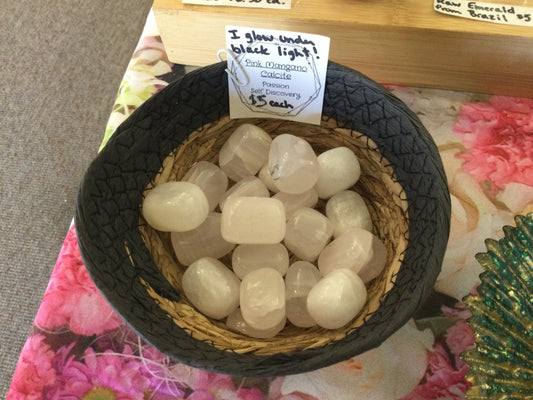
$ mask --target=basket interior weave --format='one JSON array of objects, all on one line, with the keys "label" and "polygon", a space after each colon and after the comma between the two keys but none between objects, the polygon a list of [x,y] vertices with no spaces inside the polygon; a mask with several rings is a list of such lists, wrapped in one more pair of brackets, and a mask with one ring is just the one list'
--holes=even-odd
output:
[{"label": "basket interior weave", "polygon": [[[261,127],[273,137],[280,134],[288,133],[305,138],[312,146],[317,154],[334,147],[343,146],[349,147],[359,159],[361,167],[361,177],[352,189],[361,194],[367,203],[374,225],[374,232],[384,243],[388,251],[388,259],[383,273],[369,284],[367,303],[361,312],[351,323],[340,329],[328,330],[319,327],[299,328],[288,323],[284,330],[271,339],[256,339],[228,330],[223,321],[212,320],[199,312],[182,295],[180,301],[174,301],[157,294],[147,282],[142,281],[148,293],[176,324],[196,339],[207,342],[219,349],[242,353],[252,352],[259,355],[267,355],[292,352],[326,345],[342,338],[363,324],[378,308],[387,292],[393,287],[408,240],[408,228],[407,205],[401,185],[394,179],[394,172],[388,161],[381,155],[372,141],[363,134],[338,127],[335,120],[324,118],[320,126],[273,119],[246,119],[232,120],[228,117],[224,117],[215,122],[205,125],[194,132],[164,160],[161,170],[144,191],[144,195],[155,185],[168,181],[180,180],[195,162],[202,160],[218,163],[218,152],[222,145],[238,126],[244,123],[251,123]],[[177,292],[181,293],[181,279],[185,267],[179,263],[173,252],[169,234],[153,230],[141,217],[140,228],[141,235],[157,266]],[[230,256],[225,256],[226,265],[230,265]]]}]

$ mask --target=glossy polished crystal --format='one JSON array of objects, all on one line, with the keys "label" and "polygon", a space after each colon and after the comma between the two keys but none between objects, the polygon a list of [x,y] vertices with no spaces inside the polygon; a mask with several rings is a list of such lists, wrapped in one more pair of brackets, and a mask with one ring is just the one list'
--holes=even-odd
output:
[{"label": "glossy polished crystal", "polygon": [[318,200],[318,196],[315,189],[311,187],[311,189],[305,192],[298,194],[292,194],[280,192],[271,197],[279,200],[283,203],[285,208],[286,218],[289,219],[295,211],[299,209],[304,207],[313,208],[317,205]]},{"label": "glossy polished crystal", "polygon": [[279,188],[276,185],[271,175],[270,174],[268,162],[260,169],[260,170],[257,176],[271,192],[275,193],[279,192]]},{"label": "glossy polished crystal", "polygon": [[265,339],[271,338],[277,335],[285,326],[286,322],[286,318],[283,318],[278,324],[272,328],[264,330],[256,329],[252,328],[249,324],[247,324],[242,315],[240,308],[238,308],[227,317],[226,322],[227,327],[232,330],[254,338],[258,338]]},{"label": "glossy polished crystal", "polygon": [[286,311],[287,319],[294,325],[300,327],[310,327],[317,324],[307,311],[307,296],[310,291],[320,279],[320,273],[314,265],[305,261],[297,261],[290,266],[285,277],[286,293]]},{"label": "glossy polished crystal", "polygon": [[148,224],[157,230],[167,232],[175,231],[180,232],[194,229],[204,222],[209,212],[209,206],[208,199],[200,188],[193,183],[180,181],[181,182],[168,182],[160,184],[149,191],[143,202],[142,213]]},{"label": "glossy polished crystal", "polygon": [[334,237],[338,237],[343,233],[352,228],[361,228],[372,232],[373,227],[372,220],[368,209],[362,196],[355,191],[345,190],[333,195],[327,202],[325,208],[325,213],[332,224],[334,232]]},{"label": "glossy polished crystal", "polygon": [[359,274],[365,283],[377,276],[383,270],[387,257],[387,251],[382,241],[377,237],[371,233],[361,228],[354,228],[341,235],[326,246],[321,253],[318,259],[318,267],[322,275],[324,276],[337,269],[350,269]]},{"label": "glossy polished crystal", "polygon": [[178,260],[182,265],[187,266],[202,257],[208,257],[219,258],[229,253],[236,245],[225,241],[221,234],[221,214],[214,212],[209,214],[204,222],[198,227],[192,230],[184,232],[171,232],[171,242],[175,253]]},{"label": "glossy polished crystal", "polygon": [[184,294],[189,300],[200,312],[209,317],[216,319],[225,318],[239,306],[239,297],[240,281],[235,274],[220,261],[209,257],[205,257],[196,261],[187,268],[184,273],[182,279],[182,285]]},{"label": "glossy polished crystal", "polygon": [[360,176],[361,170],[359,162],[354,153],[348,147],[338,147],[326,151],[318,156],[319,174],[319,178],[315,185],[319,198],[326,199],[341,191],[349,188],[356,183]]},{"label": "glossy polished crystal", "polygon": [[285,286],[283,278],[279,272],[271,268],[262,268],[248,273],[242,281],[240,288],[240,305],[243,318],[253,329],[267,330],[274,329],[286,318],[285,313]]},{"label": "glossy polished crystal", "polygon": [[286,232],[284,242],[288,249],[293,252],[301,260],[313,262],[317,258],[332,236],[333,229],[327,217],[314,209],[304,207],[294,212],[291,217],[287,222]]},{"label": "glossy polished crystal", "polygon": [[222,237],[229,242],[239,244],[266,244],[279,243],[284,238],[286,230],[285,215],[283,204],[278,199],[259,197],[231,197],[226,202],[222,211],[221,228]]},{"label": "glossy polished crystal", "polygon": [[366,302],[367,294],[366,288],[360,277],[354,271],[347,269],[338,269],[323,277],[310,291],[307,298],[307,309],[309,313],[319,326],[328,329],[337,329],[349,323],[360,311]]},{"label": "glossy polished crystal", "polygon": [[225,192],[221,198],[220,203],[220,209],[223,210],[224,205],[228,198],[233,197],[243,196],[254,197],[269,197],[270,193],[262,181],[258,178],[254,176],[250,176],[244,178],[237,182],[229,189]]},{"label": "glossy polished crystal", "polygon": [[271,176],[279,190],[287,193],[291,193],[295,194],[302,193],[312,188],[318,180],[319,172],[318,161],[315,153],[310,144],[305,140],[296,136],[288,134],[281,134],[273,139],[270,148],[268,158],[269,171]]},{"label": "glossy polished crystal", "polygon": [[280,243],[272,244],[242,244],[237,246],[232,253],[232,267],[235,274],[242,280],[249,272],[262,268],[275,268],[282,276],[286,274],[289,266],[289,255],[288,251],[284,245]]},{"label": "glossy polished crystal", "polygon": [[181,180],[193,183],[199,186],[207,197],[209,204],[209,210],[212,211],[215,209],[228,187],[228,178],[224,172],[216,165],[207,161],[199,161],[193,165]]},{"label": "glossy polished crystal", "polygon": [[263,129],[251,124],[241,124],[235,131],[225,142],[219,152],[219,164],[221,168],[232,181],[237,181],[247,176],[255,175],[266,162],[268,158],[269,147],[272,141],[271,137]]}]

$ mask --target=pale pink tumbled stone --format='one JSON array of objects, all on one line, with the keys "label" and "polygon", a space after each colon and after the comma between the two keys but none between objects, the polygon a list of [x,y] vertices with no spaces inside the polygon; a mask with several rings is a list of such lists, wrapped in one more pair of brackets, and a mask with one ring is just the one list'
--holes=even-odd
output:
[{"label": "pale pink tumbled stone", "polygon": [[281,134],[273,139],[270,148],[268,158],[269,172],[276,185],[280,191],[293,194],[302,193],[312,188],[318,180],[319,170],[317,157],[311,145],[305,140],[296,136],[288,134]]},{"label": "pale pink tumbled stone", "polygon": [[279,192],[279,188],[276,185],[271,175],[270,174],[268,162],[263,165],[263,166],[260,170],[257,176],[264,184],[270,191],[275,193]]},{"label": "pale pink tumbled stone", "polygon": [[257,270],[252,271],[245,276],[241,283],[240,290],[240,305],[243,318],[254,329],[266,330],[273,329],[281,323],[285,318],[285,286],[283,278],[279,272],[272,268],[262,268]]},{"label": "pale pink tumbled stone", "polygon": [[307,311],[307,295],[320,279],[320,273],[314,265],[306,261],[297,261],[290,266],[285,277],[286,293],[286,311],[287,319],[294,325],[300,327],[310,327],[317,324]]},{"label": "pale pink tumbled stone", "polygon": [[247,324],[242,315],[240,308],[238,308],[227,317],[226,322],[227,327],[232,330],[243,334],[250,337],[257,338],[266,339],[271,338],[277,335],[285,326],[286,322],[286,318],[283,318],[277,325],[272,328],[264,330],[256,329],[252,328],[249,324]]},{"label": "pale pink tumbled stone", "polygon": [[171,232],[171,241],[176,256],[181,264],[187,266],[202,257],[208,257],[219,258],[229,253],[236,245],[225,241],[221,234],[221,214],[214,212],[209,214],[204,222],[198,227],[192,230],[184,232]]},{"label": "pale pink tumbled stone", "polygon": [[328,329],[335,329],[340,328],[353,320],[363,307],[366,302],[367,296],[366,288],[360,277],[354,271],[347,269],[338,269],[323,277],[310,291],[307,298],[307,309],[309,313],[319,326]]},{"label": "pale pink tumbled stone", "polygon": [[248,273],[254,270],[267,267],[276,269],[282,276],[286,274],[289,266],[289,255],[288,251],[284,245],[280,243],[272,244],[242,244],[237,246],[232,253],[232,267],[235,274],[242,280]]},{"label": "pale pink tumbled stone", "polygon": [[283,203],[285,208],[286,218],[289,219],[295,211],[299,209],[304,207],[313,208],[317,205],[318,200],[318,196],[315,189],[311,187],[311,189],[302,193],[298,194],[292,194],[281,192],[277,193],[271,197],[278,199]]},{"label": "pale pink tumbled stone", "polygon": [[220,200],[220,209],[223,210],[224,205],[227,200],[231,197],[245,196],[252,197],[269,197],[270,194],[267,188],[261,180],[255,176],[250,176],[242,179],[237,182],[230,188],[224,193]]},{"label": "pale pink tumbled stone", "polygon": [[283,204],[278,199],[259,197],[231,197],[226,202],[222,211],[221,228],[222,237],[229,242],[239,244],[266,244],[279,243],[284,238],[286,230],[285,215]]},{"label": "pale pink tumbled stone", "polygon": [[184,294],[189,300],[200,312],[209,317],[216,319],[225,318],[239,306],[239,299],[240,281],[235,274],[220,261],[210,257],[205,257],[196,261],[187,268],[184,273],[182,279],[182,285]]},{"label": "pale pink tumbled stone", "polygon": [[287,222],[287,224],[284,242],[288,249],[293,252],[296,256],[302,260],[311,262],[315,260],[329,241],[332,235],[333,229],[327,217],[315,210],[311,208],[304,207],[294,212],[291,217]]},{"label": "pale pink tumbled stone", "polygon": [[337,237],[351,228],[361,228],[370,231],[373,229],[373,223],[368,209],[362,196],[356,192],[349,190],[345,190],[333,195],[327,202],[325,208],[325,214],[332,223],[334,231],[333,236]]},{"label": "pale pink tumbled stone", "polygon": [[221,168],[233,181],[237,181],[247,176],[255,175],[268,159],[269,148],[272,141],[271,137],[263,129],[251,124],[244,124],[239,126],[231,136],[226,141],[221,148],[219,154],[219,164]]},{"label": "pale pink tumbled stone", "polygon": [[215,209],[228,187],[228,178],[224,172],[216,165],[207,161],[199,161],[192,166],[185,175],[182,180],[196,184],[202,189],[208,200],[209,204],[209,210],[212,211]]},{"label": "pale pink tumbled stone", "polygon": [[341,191],[349,188],[356,183],[360,176],[361,170],[359,162],[354,153],[348,147],[338,147],[326,151],[318,156],[319,176],[315,186],[320,199],[326,199]]},{"label": "pale pink tumbled stone", "polygon": [[157,230],[168,232],[175,231],[180,232],[194,229],[204,222],[209,212],[209,206],[208,199],[200,188],[193,183],[180,181],[181,182],[172,181],[157,185],[148,192],[142,206],[142,213],[148,224]]},{"label": "pale pink tumbled stone", "polygon": [[387,251],[382,241],[376,236],[366,230],[359,228],[354,228],[341,235],[326,246],[321,253],[318,259],[318,267],[322,275],[324,276],[337,269],[350,269],[359,274],[365,283],[377,276],[383,270],[387,257]]},{"label": "pale pink tumbled stone", "polygon": [[385,267],[387,261],[388,255],[387,250],[384,243],[378,238],[375,235],[372,243],[374,255],[372,262],[367,263],[359,270],[358,274],[365,283],[367,283],[381,274]]}]

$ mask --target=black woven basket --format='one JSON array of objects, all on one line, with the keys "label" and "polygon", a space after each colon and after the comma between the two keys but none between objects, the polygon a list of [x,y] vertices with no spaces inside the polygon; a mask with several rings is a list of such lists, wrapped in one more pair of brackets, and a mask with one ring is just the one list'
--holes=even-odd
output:
[{"label": "black woven basket", "polygon": [[[75,222],[82,257],[94,282],[121,317],[141,336],[160,351],[178,361],[207,370],[243,376],[268,376],[300,373],[342,361],[377,346],[408,321],[430,292],[439,272],[449,234],[450,202],[446,178],[436,146],[419,120],[407,107],[384,88],[357,72],[334,63],[329,63],[325,89],[322,124],[317,126],[270,119],[229,120],[228,88],[225,62],[191,72],[167,87],[147,101],[122,124],[88,169],[79,190]],[[216,161],[217,151],[235,127],[244,122],[257,124],[273,135],[298,132],[308,140],[318,152],[340,145],[350,147],[359,157],[363,174],[354,188],[368,200],[375,232],[386,244],[389,254],[385,271],[370,284],[368,303],[353,323],[337,330],[288,327],[273,339],[251,339],[226,329],[223,322],[210,320],[195,311],[181,293],[180,280],[183,269],[173,255],[167,234],[153,231],[141,217],[142,198],[150,188],[163,181],[179,179],[194,162],[202,159]]]}]

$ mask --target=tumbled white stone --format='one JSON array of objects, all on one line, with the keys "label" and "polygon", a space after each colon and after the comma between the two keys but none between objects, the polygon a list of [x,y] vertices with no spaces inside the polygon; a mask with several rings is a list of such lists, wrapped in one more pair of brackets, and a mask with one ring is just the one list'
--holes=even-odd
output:
[{"label": "tumbled white stone", "polygon": [[184,294],[188,299],[200,312],[209,317],[216,319],[225,318],[239,306],[239,299],[240,281],[235,274],[220,261],[210,257],[205,257],[196,261],[187,268],[184,273],[182,279],[182,286]]},{"label": "tumbled white stone", "polygon": [[301,260],[313,262],[317,258],[332,236],[333,229],[327,217],[322,214],[318,211],[311,208],[304,207],[294,212],[291,217],[287,222],[287,224],[284,242],[288,249],[293,252]]},{"label": "tumbled white stone", "polygon": [[249,324],[247,324],[242,315],[240,308],[238,308],[227,317],[226,322],[227,327],[231,330],[241,333],[250,337],[257,338],[266,339],[271,338],[277,335],[285,326],[286,322],[286,318],[283,318],[277,325],[272,328],[264,330],[252,328]]},{"label": "tumbled white stone", "polygon": [[361,170],[359,162],[354,153],[348,147],[338,147],[326,151],[318,156],[319,176],[315,186],[320,199],[326,199],[341,191],[349,188],[356,183],[360,176]]},{"label": "tumbled white stone", "polygon": [[296,136],[288,134],[281,134],[273,139],[270,148],[268,158],[269,172],[276,185],[280,191],[293,194],[302,193],[312,188],[318,180],[319,172],[318,161],[315,152],[309,143],[305,140]]},{"label": "tumbled white stone", "polygon": [[287,319],[294,325],[300,327],[310,327],[317,324],[308,312],[306,303],[308,294],[320,279],[320,272],[314,265],[306,261],[297,261],[290,266],[285,277],[286,295],[286,311]]},{"label": "tumbled white stone", "polygon": [[171,181],[157,185],[148,192],[143,202],[142,209],[142,213],[148,224],[157,230],[168,232],[175,231],[180,232],[194,229],[204,222],[209,212],[209,206],[208,199],[200,188],[193,183],[180,181],[180,182]]},{"label": "tumbled white stone", "polygon": [[340,328],[353,320],[363,307],[366,301],[367,295],[366,287],[360,277],[354,271],[347,269],[338,269],[323,277],[310,291],[307,298],[307,309],[309,313],[319,326],[328,329],[335,329]]},{"label": "tumbled white stone", "polygon": [[318,196],[315,189],[311,187],[311,189],[302,193],[298,194],[292,194],[281,192],[277,193],[271,197],[278,199],[283,203],[285,208],[286,218],[289,219],[295,211],[303,207],[314,208],[317,204],[318,200]]},{"label": "tumbled white stone", "polygon": [[387,250],[383,242],[378,238],[374,236],[372,244],[374,256],[372,262],[367,263],[359,270],[358,274],[365,283],[367,283],[381,274],[384,269],[386,265],[388,255]]},{"label": "tumbled white stone", "polygon": [[268,159],[269,148],[272,141],[271,137],[263,129],[251,124],[244,124],[239,126],[231,136],[226,141],[221,148],[219,154],[219,164],[221,168],[233,181],[237,181],[247,176],[255,175]]},{"label": "tumbled white stone", "polygon": [[242,280],[249,272],[262,268],[275,268],[282,276],[286,274],[289,266],[289,255],[288,251],[284,245],[280,243],[272,244],[242,244],[237,246],[232,253],[232,267],[235,274]]},{"label": "tumbled white stone", "polygon": [[269,197],[270,194],[267,188],[261,180],[255,176],[250,176],[242,179],[237,182],[230,188],[224,193],[220,200],[220,209],[223,210],[224,205],[227,200],[232,197],[244,196],[251,197]]},{"label": "tumbled white stone", "polygon": [[322,275],[324,276],[337,269],[350,269],[359,274],[365,283],[374,278],[383,270],[387,257],[387,252],[384,244],[379,238],[366,230],[359,228],[354,228],[341,235],[326,246],[321,253],[318,259],[318,267]]},{"label": "tumbled white stone", "polygon": [[247,274],[241,282],[240,291],[240,305],[243,318],[254,329],[266,330],[273,329],[277,326],[286,318],[285,313],[285,287],[283,278],[279,272],[272,268],[261,268]]},{"label": "tumbled white stone", "polygon": [[335,238],[352,228],[361,228],[372,232],[373,226],[371,216],[363,198],[359,193],[349,190],[345,190],[333,195],[327,202],[325,208],[325,214],[331,222],[334,230],[333,234]]},{"label": "tumbled white stone", "polygon": [[285,215],[283,204],[278,199],[259,197],[231,197],[226,202],[222,211],[221,228],[222,237],[228,242],[240,244],[266,244],[279,243],[284,238],[286,230]]},{"label": "tumbled white stone", "polygon": [[178,261],[183,265],[187,266],[191,264],[195,261],[203,257],[208,257],[219,258],[229,253],[235,247],[235,243],[230,243],[223,239],[221,232],[221,214],[214,212],[209,214],[204,222],[198,227],[192,230],[184,232],[171,232],[171,242]]},{"label": "tumbled white stone", "polygon": [[263,166],[260,170],[257,176],[264,184],[270,191],[275,193],[279,192],[279,188],[276,185],[271,175],[270,174],[268,162],[263,165]]},{"label": "tumbled white stone", "polygon": [[207,197],[209,204],[209,210],[212,211],[215,209],[228,187],[228,178],[224,172],[215,164],[207,161],[199,161],[192,166],[181,180],[193,183],[199,186]]}]

